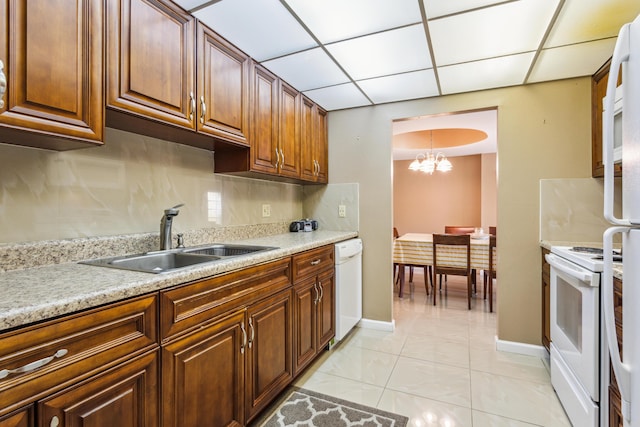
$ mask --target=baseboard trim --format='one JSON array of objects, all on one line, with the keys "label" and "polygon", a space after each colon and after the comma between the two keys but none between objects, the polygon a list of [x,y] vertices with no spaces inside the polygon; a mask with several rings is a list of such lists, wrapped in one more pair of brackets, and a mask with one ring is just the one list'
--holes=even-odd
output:
[{"label": "baseboard trim", "polygon": [[533,356],[543,358],[548,356],[545,346],[534,345],[525,343],[508,341],[496,339],[496,350],[502,351],[525,355]]},{"label": "baseboard trim", "polygon": [[393,332],[395,329],[395,320],[388,322],[381,321],[362,318],[359,322],[358,326],[365,329],[381,330],[382,331]]}]

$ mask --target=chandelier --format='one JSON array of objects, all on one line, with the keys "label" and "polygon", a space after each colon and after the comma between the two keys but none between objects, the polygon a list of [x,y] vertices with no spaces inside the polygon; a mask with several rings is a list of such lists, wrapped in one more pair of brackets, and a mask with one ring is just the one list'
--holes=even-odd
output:
[{"label": "chandelier", "polygon": [[442,172],[446,172],[452,170],[452,164],[441,151],[434,155],[433,150],[432,130],[430,136],[430,143],[431,145],[429,153],[419,153],[414,161],[409,165],[409,169],[415,171],[421,171],[431,175],[436,170]]}]

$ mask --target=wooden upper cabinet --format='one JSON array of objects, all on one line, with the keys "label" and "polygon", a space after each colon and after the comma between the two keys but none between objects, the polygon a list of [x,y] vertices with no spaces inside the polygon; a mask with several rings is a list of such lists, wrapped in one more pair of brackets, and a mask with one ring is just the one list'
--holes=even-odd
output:
[{"label": "wooden upper cabinet", "polygon": [[281,175],[296,178],[300,178],[300,134],[299,130],[300,120],[300,99],[301,95],[295,89],[284,82],[280,81],[279,90],[279,104],[278,153],[278,173]]},{"label": "wooden upper cabinet", "polygon": [[328,181],[328,162],[327,129],[326,112],[319,107],[307,98],[303,97],[301,109],[301,178],[307,181],[325,183]]},{"label": "wooden upper cabinet", "polygon": [[[604,177],[604,171],[602,147],[603,139],[603,99],[606,95],[610,64],[611,60],[608,60],[592,77],[592,148],[592,175],[594,178],[599,177]],[[614,176],[622,176],[622,171],[621,164],[618,163],[614,165]],[[622,83],[621,78],[622,74],[619,72],[617,86]]]},{"label": "wooden upper cabinet", "polygon": [[197,127],[199,131],[228,140],[248,145],[250,137],[249,132],[250,118],[249,99],[249,76],[251,64],[250,58],[245,54],[204,25],[198,23],[198,48],[197,52],[198,70],[198,112]]},{"label": "wooden upper cabinet", "polygon": [[318,107],[316,110],[316,130],[314,133],[314,144],[315,156],[317,163],[317,177],[316,181],[320,183],[328,183],[328,121],[327,112]]},{"label": "wooden upper cabinet", "polygon": [[69,2],[65,0],[0,0],[0,20],[3,24],[4,43],[0,43],[0,60],[3,64],[7,87],[0,110],[0,142],[16,144],[48,149],[65,150],[100,144],[103,137],[103,23],[103,0],[88,0],[80,2]]},{"label": "wooden upper cabinet", "polygon": [[179,126],[194,128],[196,98],[195,77],[195,19],[171,2],[163,0],[113,0],[107,2],[107,106],[119,110]]},{"label": "wooden upper cabinet", "polygon": [[250,169],[273,174],[277,174],[278,155],[276,151],[278,144],[278,78],[262,66],[256,65],[252,74],[252,103],[253,133],[251,143],[251,162]]}]

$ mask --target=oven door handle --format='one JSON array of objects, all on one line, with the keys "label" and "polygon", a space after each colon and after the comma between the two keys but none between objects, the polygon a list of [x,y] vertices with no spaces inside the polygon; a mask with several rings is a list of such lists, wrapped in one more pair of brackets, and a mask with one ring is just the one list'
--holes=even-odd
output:
[{"label": "oven door handle", "polygon": [[597,280],[594,280],[594,273],[587,271],[583,271],[573,267],[569,264],[556,255],[552,254],[546,254],[545,258],[550,265],[552,267],[568,275],[577,279],[582,283],[587,283],[591,286],[598,286],[599,284]]}]

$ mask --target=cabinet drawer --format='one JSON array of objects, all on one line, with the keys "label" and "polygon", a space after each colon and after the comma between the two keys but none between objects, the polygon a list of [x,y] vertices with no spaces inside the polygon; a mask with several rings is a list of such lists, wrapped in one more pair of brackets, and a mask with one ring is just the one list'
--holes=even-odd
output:
[{"label": "cabinet drawer", "polygon": [[160,312],[160,319],[161,338],[163,343],[176,336],[198,327],[239,307],[247,305],[262,298],[278,292],[291,286],[290,271],[290,258],[280,260],[181,286],[161,293]]},{"label": "cabinet drawer", "polygon": [[328,268],[333,268],[334,264],[334,245],[329,245],[323,247],[304,252],[300,254],[293,256],[293,283],[300,279]]},{"label": "cabinet drawer", "polygon": [[95,374],[157,345],[157,293],[124,302],[23,328],[0,335],[0,372],[7,375],[0,379],[0,416]]}]

